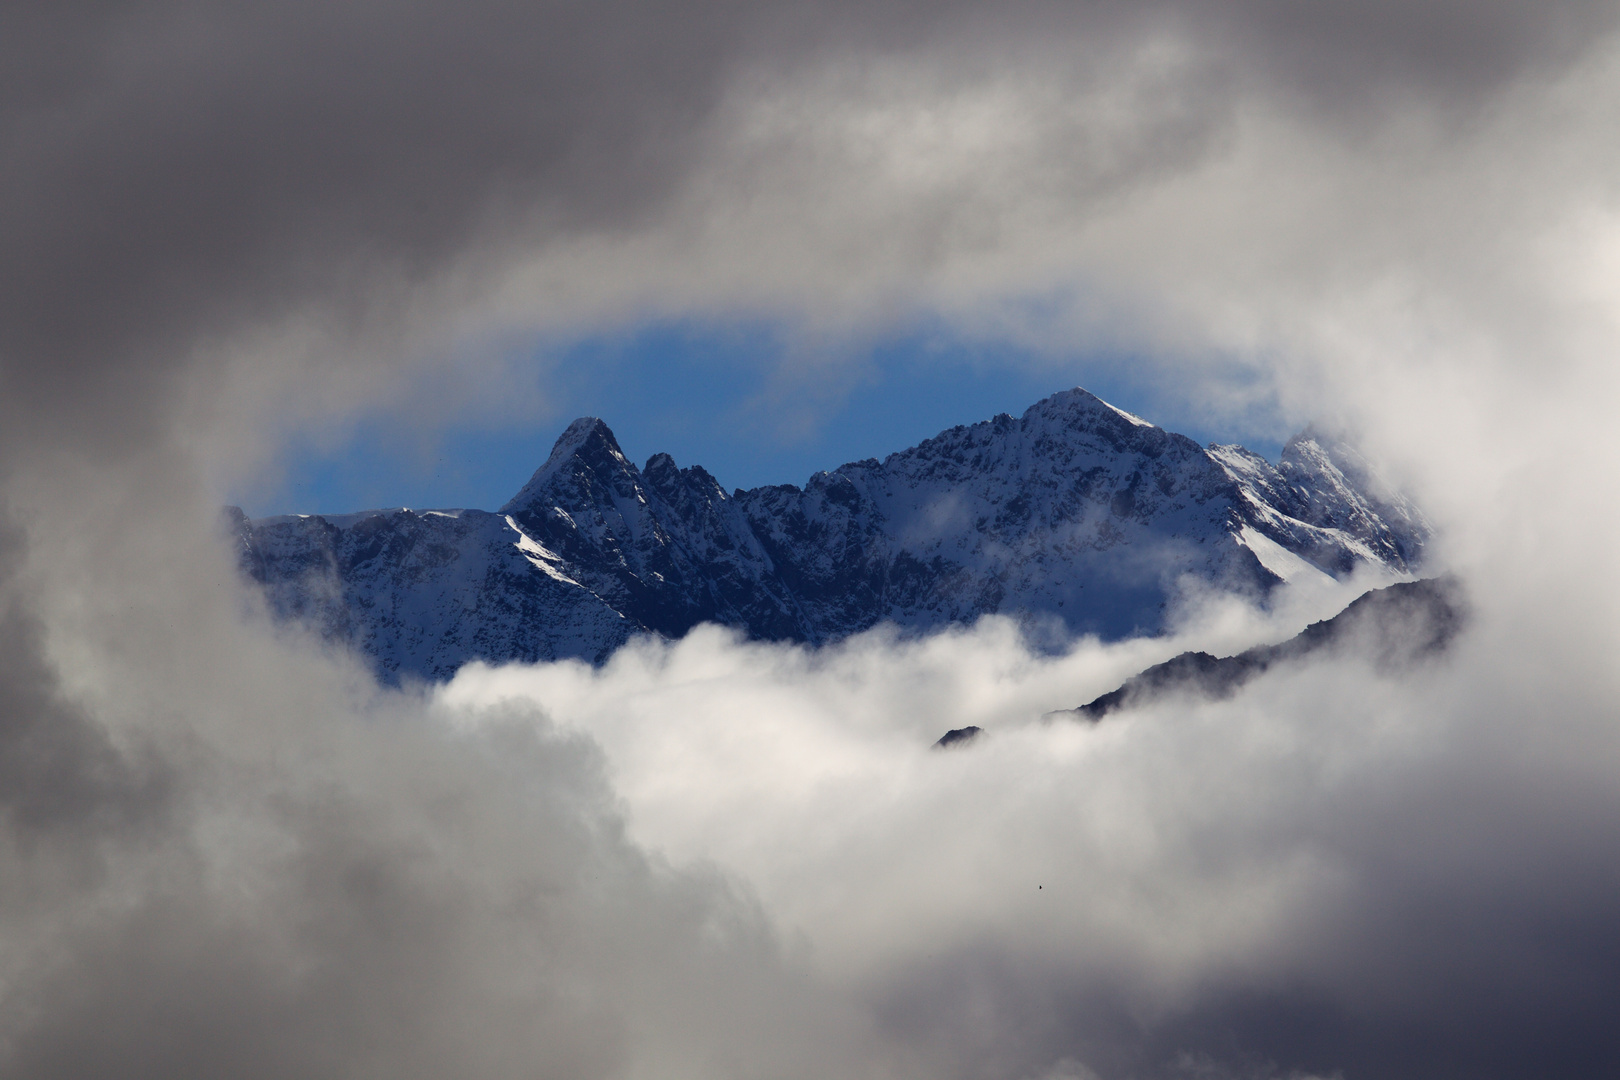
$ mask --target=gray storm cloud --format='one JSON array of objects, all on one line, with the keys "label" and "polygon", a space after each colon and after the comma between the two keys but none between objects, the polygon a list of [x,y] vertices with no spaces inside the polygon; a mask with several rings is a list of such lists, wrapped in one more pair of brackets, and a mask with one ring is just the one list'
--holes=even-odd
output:
[{"label": "gray storm cloud", "polygon": [[[1620,220],[1615,211],[1616,7],[1605,3],[858,4],[57,4],[0,16],[0,637],[0,1076],[851,1076],[988,1077],[1599,1075],[1620,1058],[1608,1025],[1617,954],[1615,576]],[[624,654],[607,667],[473,671],[433,696],[381,691],[356,664],[266,623],[215,531],[220,479],[263,463],[289,427],[318,431],[362,409],[486,402],[509,387],[494,339],[670,312],[764,312],[833,336],[922,309],[973,336],[1123,343],[1217,419],[1241,410],[1211,360],[1237,358],[1276,392],[1290,418],[1337,412],[1431,508],[1479,614],[1451,662],[1395,681],[1349,657],[1271,678],[1222,705],[1158,707],[1093,730],[1032,722],[1161,656],[1142,644],[1034,657],[999,623],[917,644],[871,635],[821,656],[699,634]],[[1185,634],[1238,647],[1269,628],[1227,606]],[[928,754],[929,739],[966,722],[993,728],[970,752]]]},{"label": "gray storm cloud", "polygon": [[[997,7],[895,2],[874,5],[436,4],[68,4],[7,16],[1,285],[8,430],[97,442],[160,437],[164,421],[234,357],[251,395],[276,382],[236,349],[316,329],[289,377],[352,404],[521,262],[565,258],[573,283],[543,279],[519,303],[547,318],[546,295],[584,292],[600,303],[680,301],[695,254],[705,304],[720,304],[769,261],[768,239],[786,230],[779,258],[810,269],[778,283],[790,302],[832,287],[852,260],[888,269],[862,291],[889,289],[966,251],[970,269],[988,254],[1016,258],[1049,218],[1087,220],[1098,198],[1186,171],[1219,148],[1245,93],[1349,140],[1367,139],[1408,113],[1432,117],[1442,140],[1523,82],[1555,77],[1584,56],[1615,15],[1610,4],[1011,4]],[[825,181],[822,164],[877,187],[874,197],[923,202],[872,236],[856,199],[803,199]],[[806,248],[790,213],[809,204],[836,215],[830,238]],[[594,267],[576,247],[657,240],[662,259],[637,251]],[[988,145],[959,145],[950,128],[990,129]],[[712,236],[712,224],[740,212],[740,228]],[[1029,167],[1038,204],[1019,210]],[[740,262],[733,276],[705,263]]]}]

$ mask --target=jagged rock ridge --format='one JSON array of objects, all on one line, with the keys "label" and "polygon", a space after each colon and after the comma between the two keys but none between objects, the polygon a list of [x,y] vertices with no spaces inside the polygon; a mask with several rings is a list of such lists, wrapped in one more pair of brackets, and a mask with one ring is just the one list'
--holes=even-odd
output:
[{"label": "jagged rock ridge", "polygon": [[1315,623],[1281,644],[1258,646],[1232,656],[1218,657],[1202,652],[1186,652],[1138,673],[1118,688],[1064,714],[1095,723],[1112,713],[1174,697],[1220,700],[1235,695],[1242,686],[1276,666],[1335,651],[1353,650],[1384,670],[1400,670],[1444,652],[1462,628],[1467,611],[1457,579],[1446,577],[1399,583],[1364,594],[1332,618]]},{"label": "jagged rock ridge", "polygon": [[906,451],[816,474],[806,483],[727,492],[701,467],[680,468],[664,453],[635,468],[602,421],[588,417],[572,423],[528,483],[497,512],[385,510],[347,515],[236,519],[243,565],[282,616],[310,620],[328,636],[369,653],[384,674],[445,678],[467,660],[603,659],[635,633],[679,636],[703,621],[737,626],[752,638],[822,643],[887,622],[918,630],[1003,612],[1060,636],[1090,632],[1110,638],[1157,633],[1184,579],[1258,594],[1300,572],[1343,575],[1366,563],[1404,574],[1416,566],[1429,530],[1418,510],[1380,485],[1353,449],[1307,431],[1288,443],[1278,467],[1237,446],[1201,447],[1076,389],[1045,398],[1024,413],[951,429]]}]

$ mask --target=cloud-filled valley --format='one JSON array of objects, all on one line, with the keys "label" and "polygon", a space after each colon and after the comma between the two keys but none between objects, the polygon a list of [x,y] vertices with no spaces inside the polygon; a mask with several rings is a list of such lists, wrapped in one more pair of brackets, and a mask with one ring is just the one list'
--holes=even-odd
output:
[{"label": "cloud-filled valley", "polygon": [[[1613,1071],[1620,865],[1620,576],[1616,576],[1620,291],[1613,124],[1620,74],[1612,3],[934,5],[205,5],[65,4],[6,16],[0,39],[0,536],[0,1077],[854,1077],[982,1080],[1597,1076]],[[521,420],[546,393],[546,363],[513,346],[679,314],[775,320],[797,344],[770,361],[782,401],[801,406],[868,336],[925,315],[967,343],[1007,340],[1075,386],[1094,352],[1126,357],[1168,399],[1245,438],[1260,394],[1292,431],[1317,418],[1345,427],[1434,522],[1423,571],[1458,575],[1471,617],[1445,655],[1392,671],[1351,650],[1274,667],[1223,701],[1170,697],[1087,724],[1051,717],[1188,648],[1224,655],[1289,637],[1380,581],[1300,581],[1264,607],[1210,593],[1159,637],[1032,643],[1000,616],[919,636],[880,626],[823,646],[749,640],[710,624],[674,640],[639,638],[604,661],[469,666],[443,685],[380,686],[365,660],[271,614],[219,524],[223,491],[275,469],[290,440],[331,438],[359,415],[384,414],[421,438],[472,415]],[[947,729],[985,730],[962,747],[931,748]]]},{"label": "cloud-filled valley", "polygon": [[[1452,659],[1394,679],[1354,655],[1274,673],[1226,703],[1171,700],[1095,726],[1039,716],[1066,695],[1106,689],[1145,658],[1094,644],[1061,659],[1031,657],[1005,622],[918,642],[858,641],[820,655],[700,631],[679,644],[627,650],[598,673],[581,664],[464,671],[441,696],[461,712],[518,702],[600,742],[635,839],[682,860],[710,860],[748,880],[786,933],[802,935],[815,968],[929,1056],[925,1075],[1039,1076],[1067,1058],[1108,1075],[1200,1075],[1174,1063],[1200,1054],[1241,1076],[1312,1068],[1324,1075],[1531,1075],[1596,1068],[1609,1055],[1600,985],[1614,948],[1604,900],[1620,853],[1599,835],[1615,809],[1607,775],[1612,743],[1599,702],[1578,736],[1524,723],[1551,689],[1532,671],[1500,664],[1483,629],[1464,638]],[[940,733],[972,723],[988,732],[962,749],[930,749]],[[1486,625],[1502,615],[1486,597]]]}]

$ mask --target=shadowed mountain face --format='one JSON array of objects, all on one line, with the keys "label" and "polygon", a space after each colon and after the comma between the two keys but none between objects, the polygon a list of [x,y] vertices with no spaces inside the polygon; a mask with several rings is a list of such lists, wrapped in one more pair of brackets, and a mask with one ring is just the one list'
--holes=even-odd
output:
[{"label": "shadowed mountain face", "polygon": [[236,519],[243,565],[282,616],[310,620],[326,635],[370,654],[383,674],[444,678],[468,660],[603,659],[635,633],[678,636],[704,621],[738,627],[751,638],[822,643],[887,622],[915,631],[1001,612],[1061,638],[1084,632],[1111,638],[1157,633],[1185,580],[1257,595],[1299,573],[1342,575],[1367,564],[1405,573],[1420,555],[1429,527],[1410,504],[1384,490],[1352,449],[1306,432],[1289,443],[1278,467],[1237,446],[1201,447],[1075,389],[1042,400],[1023,414],[951,429],[907,451],[814,475],[807,483],[726,492],[707,471],[658,454],[638,470],[600,419],[575,420],[525,487],[498,511],[372,511],[348,515]]},{"label": "shadowed mountain face", "polygon": [[952,729],[935,742],[934,749],[947,749],[955,747],[966,747],[982,734],[982,728],[971,725],[964,728]]},{"label": "shadowed mountain face", "polygon": [[1400,670],[1443,652],[1463,626],[1466,611],[1458,583],[1449,577],[1396,584],[1364,594],[1333,618],[1312,624],[1291,640],[1275,645],[1256,647],[1231,657],[1219,658],[1204,652],[1186,652],[1133,676],[1119,688],[1067,713],[1077,718],[1097,722],[1112,713],[1176,696],[1217,700],[1233,696],[1243,685],[1277,665],[1345,649],[1372,660],[1381,670]]}]

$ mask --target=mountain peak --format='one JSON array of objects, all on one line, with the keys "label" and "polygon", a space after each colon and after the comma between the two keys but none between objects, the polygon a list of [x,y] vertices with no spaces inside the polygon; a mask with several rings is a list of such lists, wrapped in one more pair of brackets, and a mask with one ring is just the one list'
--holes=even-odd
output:
[{"label": "mountain peak", "polygon": [[1083,413],[1112,422],[1122,421],[1131,427],[1153,429],[1157,426],[1104,400],[1082,387],[1075,387],[1052,394],[1029,407],[1024,414],[1025,418],[1040,416],[1049,417],[1063,415],[1071,417]]},{"label": "mountain peak", "polygon": [[503,513],[521,509],[530,504],[551,481],[561,473],[635,471],[634,467],[625,457],[610,428],[601,418],[587,416],[574,420],[557,439],[549,456],[520,491],[500,509]]},{"label": "mountain peak", "polygon": [[593,458],[608,455],[622,459],[623,455],[614,435],[606,423],[599,418],[586,416],[574,420],[557,439],[547,461],[548,465],[575,455],[581,455]]}]

